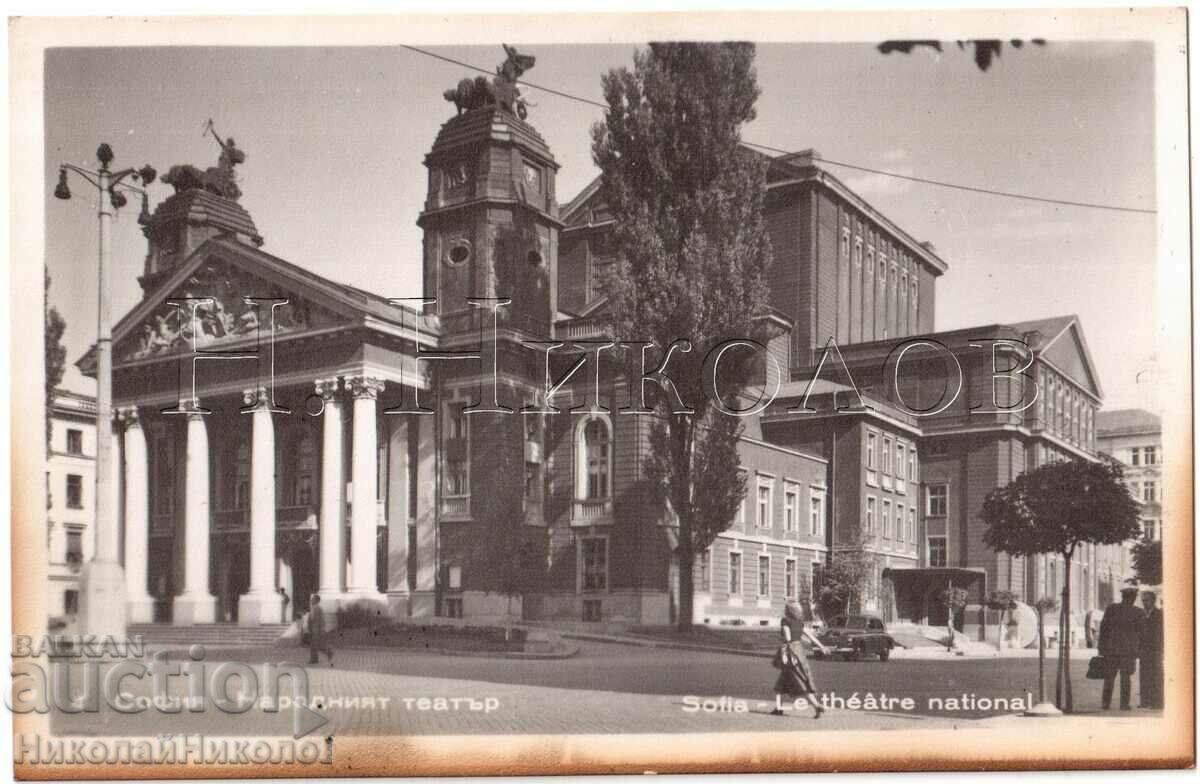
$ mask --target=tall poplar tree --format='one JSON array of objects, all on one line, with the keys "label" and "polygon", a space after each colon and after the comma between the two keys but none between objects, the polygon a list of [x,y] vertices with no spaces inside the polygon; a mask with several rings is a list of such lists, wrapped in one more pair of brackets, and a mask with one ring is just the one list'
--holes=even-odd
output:
[{"label": "tall poplar tree", "polygon": [[[717,410],[718,401],[735,399],[753,379],[752,353],[744,349],[724,355],[717,390],[705,388],[702,371],[707,353],[727,340],[767,339],[756,316],[763,314],[768,295],[763,277],[772,257],[763,217],[767,160],[741,147],[741,129],[756,116],[754,106],[758,96],[753,43],[656,43],[634,54],[634,67],[614,69],[601,80],[608,108],[604,122],[593,126],[593,158],[602,173],[601,196],[615,218],[614,242],[620,258],[604,285],[610,300],[610,327],[625,340],[653,341],[660,361],[676,340],[688,340],[692,350],[671,352],[665,374],[674,385],[652,388],[645,405],[654,411],[648,479],[665,486],[678,524],[679,605],[678,626],[684,631],[692,624],[694,558],[731,522],[745,492],[745,478],[740,474],[737,445],[742,430],[740,418]],[[625,351],[628,377],[639,379],[643,370],[641,349]],[[629,390],[637,401],[641,385],[635,382]]]}]

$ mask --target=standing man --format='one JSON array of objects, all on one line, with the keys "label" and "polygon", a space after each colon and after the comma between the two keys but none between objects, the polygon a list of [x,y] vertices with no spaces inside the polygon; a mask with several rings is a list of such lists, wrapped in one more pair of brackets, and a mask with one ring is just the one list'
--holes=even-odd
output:
[{"label": "standing man", "polygon": [[281,623],[285,624],[290,622],[291,618],[288,611],[288,606],[290,602],[290,598],[287,592],[283,586],[277,586],[277,592],[281,598]]},{"label": "standing man", "polygon": [[1140,663],[1139,681],[1140,689],[1140,708],[1163,709],[1163,611],[1156,606],[1158,597],[1151,591],[1144,591],[1141,596],[1143,607],[1146,613],[1141,632],[1139,653]]},{"label": "standing man", "polygon": [[1115,678],[1120,675],[1120,709],[1126,711],[1131,710],[1131,679],[1137,663],[1140,633],[1144,618],[1142,611],[1135,605],[1138,593],[1137,587],[1128,586],[1121,590],[1121,603],[1113,603],[1106,609],[1100,628],[1098,652],[1106,661],[1102,695],[1102,706],[1105,711],[1110,709]]},{"label": "standing man", "polygon": [[327,655],[329,664],[332,665],[333,652],[331,647],[323,643],[324,621],[324,614],[320,604],[320,598],[318,594],[313,594],[310,601],[310,607],[308,615],[308,626],[310,657],[309,664],[319,664],[318,651],[323,652]]}]

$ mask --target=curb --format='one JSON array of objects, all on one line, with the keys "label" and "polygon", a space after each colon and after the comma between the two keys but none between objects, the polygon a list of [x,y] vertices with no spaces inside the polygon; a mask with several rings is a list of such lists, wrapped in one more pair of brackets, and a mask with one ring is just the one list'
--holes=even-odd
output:
[{"label": "curb", "polygon": [[597,635],[593,634],[573,632],[560,632],[562,638],[604,643],[628,645],[640,647],[658,648],[727,654],[756,658],[771,658],[774,653],[699,644],[677,642],[630,636]]}]

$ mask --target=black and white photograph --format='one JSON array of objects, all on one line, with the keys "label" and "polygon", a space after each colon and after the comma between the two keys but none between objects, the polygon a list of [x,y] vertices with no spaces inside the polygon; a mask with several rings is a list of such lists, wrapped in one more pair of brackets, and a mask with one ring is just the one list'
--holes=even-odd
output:
[{"label": "black and white photograph", "polygon": [[18,779],[1186,768],[1194,765],[1192,345],[1187,9],[1028,10],[286,17],[16,18],[10,19],[9,392],[12,607],[8,704]]}]

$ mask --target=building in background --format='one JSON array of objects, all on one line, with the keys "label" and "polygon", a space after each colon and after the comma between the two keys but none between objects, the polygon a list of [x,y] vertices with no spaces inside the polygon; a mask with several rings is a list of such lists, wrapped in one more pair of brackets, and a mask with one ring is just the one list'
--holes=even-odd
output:
[{"label": "building in background", "polygon": [[1119,409],[1099,412],[1097,422],[1097,446],[1099,451],[1112,456],[1124,465],[1125,478],[1131,494],[1142,504],[1141,520],[1144,536],[1153,541],[1162,541],[1162,521],[1161,504],[1163,492],[1162,482],[1164,457],[1162,443],[1161,421],[1158,416],[1142,409]]},{"label": "building in background", "polygon": [[94,497],[95,490],[96,404],[94,397],[60,389],[55,394],[50,413],[51,432],[46,471],[48,497],[47,534],[48,577],[49,583],[48,612],[50,616],[71,620],[78,610],[79,592],[79,574],[82,565],[92,554],[95,510]]}]

